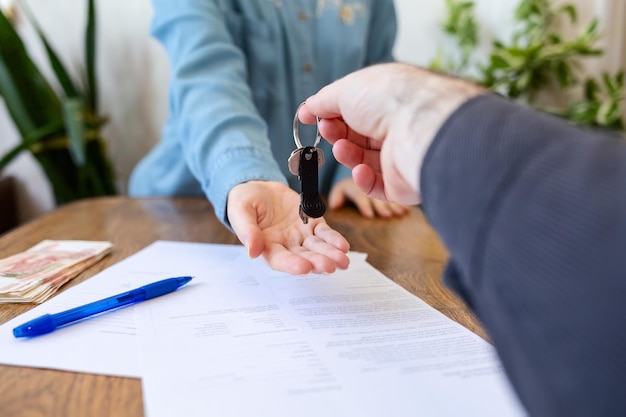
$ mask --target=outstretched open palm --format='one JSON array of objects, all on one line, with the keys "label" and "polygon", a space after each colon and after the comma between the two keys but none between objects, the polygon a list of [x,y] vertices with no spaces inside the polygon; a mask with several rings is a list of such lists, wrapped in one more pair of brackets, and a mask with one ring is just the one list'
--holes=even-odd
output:
[{"label": "outstretched open palm", "polygon": [[282,183],[267,181],[251,181],[235,186],[229,194],[227,211],[230,224],[241,242],[246,246],[249,256],[255,258],[261,255],[273,269],[293,274],[322,273],[333,273],[337,268],[346,269],[350,263],[346,253],[349,249],[349,243],[340,233],[332,229],[323,218],[309,220],[307,224],[303,224],[298,213],[300,198],[298,194]]}]

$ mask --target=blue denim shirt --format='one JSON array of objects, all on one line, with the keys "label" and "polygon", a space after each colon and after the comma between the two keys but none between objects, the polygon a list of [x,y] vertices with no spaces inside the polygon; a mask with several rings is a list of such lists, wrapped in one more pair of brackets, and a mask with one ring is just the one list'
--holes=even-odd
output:
[{"label": "blue denim shirt", "polygon": [[[225,212],[228,193],[235,185],[251,180],[280,181],[299,191],[298,179],[288,172],[287,160],[295,145],[292,133],[293,118],[298,105],[325,85],[355,70],[377,62],[391,61],[396,32],[396,19],[393,0],[153,0],[152,34],[166,49],[171,65],[171,78],[169,88],[169,117],[163,128],[162,139],[140,162],[131,175],[129,193],[135,196],[207,195],[219,219],[228,224]],[[351,174],[334,160],[328,143],[321,141],[326,161],[319,174],[320,191],[327,194],[333,184]],[[314,144],[315,127],[299,125],[300,137],[304,146]]]}]

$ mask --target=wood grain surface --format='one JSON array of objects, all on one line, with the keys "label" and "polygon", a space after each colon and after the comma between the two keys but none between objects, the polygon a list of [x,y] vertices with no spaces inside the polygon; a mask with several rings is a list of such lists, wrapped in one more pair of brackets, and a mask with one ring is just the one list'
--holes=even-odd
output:
[{"label": "wood grain surface", "polygon": [[[44,239],[58,239],[107,240],[113,243],[112,253],[63,287],[62,292],[134,253],[156,240],[163,240],[239,244],[237,238],[215,218],[212,208],[204,198],[136,199],[125,197],[108,197],[85,200],[66,205],[5,235],[0,238],[0,258],[24,251]],[[351,207],[327,213],[326,218],[331,226],[342,233],[350,241],[351,250],[368,253],[368,262],[384,274],[443,313],[486,339],[479,324],[461,301],[441,284],[441,276],[448,254],[419,209],[413,209],[408,216],[398,219],[365,219]],[[0,365],[0,417],[105,417],[139,417],[144,415],[140,379],[115,377]],[[30,309],[33,305],[0,304],[0,324]],[[75,351],[67,354],[80,354],[80,345]]]}]

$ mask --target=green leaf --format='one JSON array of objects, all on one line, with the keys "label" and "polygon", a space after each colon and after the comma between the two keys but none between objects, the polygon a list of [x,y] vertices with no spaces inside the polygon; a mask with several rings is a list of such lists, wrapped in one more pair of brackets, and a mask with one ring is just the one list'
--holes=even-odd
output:
[{"label": "green leaf", "polygon": [[25,143],[20,143],[13,148],[3,156],[0,159],[0,172],[16,157],[23,151],[28,149],[28,145]]},{"label": "green leaf", "polygon": [[610,124],[614,120],[616,115],[618,112],[618,107],[616,103],[612,101],[604,101],[600,106],[597,113],[596,122],[601,126],[606,126]]},{"label": "green leaf", "polygon": [[558,8],[555,13],[558,14],[564,13],[568,15],[572,23],[576,23],[577,21],[577,10],[575,6],[571,4],[567,4]]},{"label": "green leaf", "polygon": [[[36,128],[34,121],[30,118],[29,110],[23,100],[18,89],[18,85],[14,81],[13,75],[10,70],[10,68],[3,55],[0,55],[0,94],[5,100],[7,109],[19,131],[23,134]],[[0,43],[1,41],[1,33],[0,35]]]},{"label": "green leaf", "polygon": [[443,60],[444,59],[443,54],[441,50],[438,50],[435,56],[431,61],[428,67],[433,70],[439,72],[445,71],[446,68],[444,67]]},{"label": "green leaf", "polygon": [[562,61],[557,63],[555,70],[555,75],[558,82],[561,87],[568,87],[573,84],[574,76],[569,66],[566,62]]},{"label": "green leaf", "polygon": [[58,124],[51,124],[38,129],[34,129],[28,133],[30,134],[22,138],[22,142],[17,145],[1,158],[0,159],[0,171],[24,150],[29,150],[31,146],[42,142],[51,137],[58,136],[62,130],[62,126]]},{"label": "green leaf", "polygon": [[587,101],[584,101],[572,104],[567,113],[567,117],[579,124],[585,124],[590,125],[595,124],[595,115],[596,115],[598,106],[594,103]]},{"label": "green leaf", "polygon": [[609,94],[611,94],[617,91],[618,87],[616,84],[616,80],[613,80],[611,76],[608,72],[603,72],[602,75],[602,80],[607,89]]},{"label": "green leaf", "polygon": [[452,37],[459,47],[461,52],[460,57],[447,57],[443,56],[435,58],[430,66],[437,65],[437,69],[442,70],[457,75],[463,70],[468,68],[472,54],[478,44],[478,33],[476,21],[473,16],[474,10],[474,1],[456,0],[446,0],[447,17],[445,21],[441,24],[441,28],[444,32]]},{"label": "green leaf", "polygon": [[79,198],[76,181],[76,168],[72,166],[72,162],[68,156],[67,150],[53,150],[47,152],[35,153],[34,156],[40,164],[51,184],[56,201],[59,205]]},{"label": "green leaf", "polygon": [[516,92],[517,91],[521,93],[521,92],[525,92],[529,90],[530,88],[533,76],[532,72],[529,71],[523,72],[520,77],[519,77],[515,85]]},{"label": "green leaf", "polygon": [[605,86],[607,90],[607,94],[612,97],[618,101],[623,100],[624,96],[624,75],[623,71],[617,72],[617,74],[613,76],[608,73],[603,73],[602,78]]},{"label": "green leaf", "polygon": [[550,44],[558,44],[562,43],[562,39],[558,34],[552,33],[550,35],[549,33],[548,39]]},{"label": "green leaf", "polygon": [[598,33],[599,22],[598,18],[593,18],[592,20],[584,31],[588,36],[595,35]]},{"label": "green leaf", "polygon": [[55,92],[29,57],[23,43],[11,24],[6,18],[4,14],[0,12],[0,71],[0,94],[4,99],[7,110],[21,135],[26,138],[32,131],[49,124],[62,120],[61,104]]},{"label": "green leaf", "polygon": [[525,58],[529,55],[531,54],[533,49],[538,49],[535,47],[523,48],[515,47],[511,47],[506,49],[507,54],[513,57],[518,58]]},{"label": "green leaf", "polygon": [[84,166],[86,162],[85,153],[85,123],[83,115],[83,102],[79,99],[66,99],[63,103],[64,117],[65,125],[69,140],[69,147],[70,155],[76,166],[80,167]]},{"label": "green leaf", "polygon": [[[33,23],[46,48],[50,63],[70,99],[61,101],[56,93],[31,59],[21,39],[5,16],[0,11],[0,95],[22,137],[21,143],[0,157],[0,167],[6,166],[22,151],[29,150],[37,160],[51,184],[57,204],[92,196],[116,194],[113,170],[106,152],[99,130],[107,119],[88,106],[78,90],[75,96],[71,87],[75,84],[62,81],[67,73],[35,21]],[[97,103],[95,68],[95,0],[89,0],[88,21],[85,37],[86,68],[85,84],[90,91],[89,96],[93,103]]]},{"label": "green leaf", "polygon": [[45,48],[51,66],[57,78],[67,97],[76,97],[81,94],[73,82],[58,55],[52,47],[27,3],[28,2],[19,2],[28,19],[32,24]]},{"label": "green leaf", "polygon": [[509,67],[508,63],[509,62],[500,55],[493,55],[490,57],[490,61],[492,69],[507,68]]},{"label": "green leaf", "polygon": [[600,87],[599,85],[595,79],[590,78],[585,82],[584,87],[584,96],[587,100],[591,100],[596,101],[598,95],[600,91]]},{"label": "green leaf", "polygon": [[85,37],[85,54],[87,83],[87,90],[86,103],[93,112],[97,114],[98,104],[98,96],[96,68],[96,12],[94,0],[88,0],[88,16]]}]

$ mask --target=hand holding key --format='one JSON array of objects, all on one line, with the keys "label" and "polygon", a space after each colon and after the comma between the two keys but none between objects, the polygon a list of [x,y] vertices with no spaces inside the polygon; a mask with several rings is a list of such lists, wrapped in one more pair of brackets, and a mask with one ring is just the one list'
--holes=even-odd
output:
[{"label": "hand holding key", "polygon": [[[288,161],[288,166],[291,173],[297,176],[301,184],[301,201],[299,210],[302,221],[306,224],[309,217],[317,218],[325,214],[326,206],[319,196],[318,183],[318,171],[324,163],[324,155],[322,149],[318,148],[321,137],[319,129],[319,118],[315,118],[317,130],[315,144],[311,147],[303,147],[299,137],[298,129],[300,109],[306,104],[302,103],[298,108],[293,123],[293,135],[297,148],[292,153]],[[388,218],[408,214],[409,207],[404,205],[370,198],[354,184],[353,179],[345,179],[333,184],[328,199],[331,209],[339,208],[348,200],[354,204],[363,216],[370,218],[378,216]]]}]

